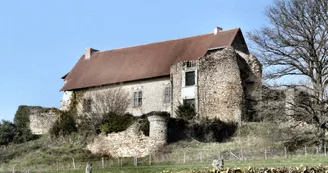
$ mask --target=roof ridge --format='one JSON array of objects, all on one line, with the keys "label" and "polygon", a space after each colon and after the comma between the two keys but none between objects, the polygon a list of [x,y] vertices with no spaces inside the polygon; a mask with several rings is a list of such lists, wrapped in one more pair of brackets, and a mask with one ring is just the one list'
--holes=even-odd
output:
[{"label": "roof ridge", "polygon": [[[121,50],[135,47],[142,46],[150,45],[155,44],[168,42],[172,41],[188,39],[202,36],[213,34],[214,33],[205,33],[207,34],[202,34],[191,36],[179,38],[167,40],[153,42],[149,43],[141,44],[130,46],[118,48],[116,48],[108,50],[104,50],[98,51],[99,53],[106,52]],[[220,31],[220,33],[225,32],[229,32],[230,30],[230,32],[234,30],[238,30],[241,28],[232,28],[234,29],[224,30]]]}]

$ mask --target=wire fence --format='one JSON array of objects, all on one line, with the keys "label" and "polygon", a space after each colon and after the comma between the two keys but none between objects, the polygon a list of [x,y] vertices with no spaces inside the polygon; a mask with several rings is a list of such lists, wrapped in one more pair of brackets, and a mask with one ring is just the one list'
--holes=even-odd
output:
[{"label": "wire fence", "polygon": [[326,146],[323,153],[319,153],[319,149],[315,147],[310,147],[304,146],[303,148],[292,152],[288,151],[288,148],[284,147],[261,149],[247,149],[243,148],[223,150],[209,150],[205,149],[201,150],[181,150],[181,152],[165,153],[153,153],[145,157],[129,157],[113,158],[105,156],[90,160],[82,159],[77,159],[72,157],[70,161],[57,161],[55,160],[40,164],[23,167],[18,164],[9,167],[5,165],[0,165],[0,172],[17,173],[26,173],[50,171],[57,172],[55,171],[70,170],[84,170],[87,163],[92,163],[93,169],[100,169],[116,167],[141,166],[168,165],[191,165],[195,164],[202,165],[202,164],[210,166],[213,160],[219,159],[223,159],[226,161],[241,161],[258,160],[281,159],[287,159],[292,158],[295,156],[305,156],[309,155],[327,156],[327,151]]}]

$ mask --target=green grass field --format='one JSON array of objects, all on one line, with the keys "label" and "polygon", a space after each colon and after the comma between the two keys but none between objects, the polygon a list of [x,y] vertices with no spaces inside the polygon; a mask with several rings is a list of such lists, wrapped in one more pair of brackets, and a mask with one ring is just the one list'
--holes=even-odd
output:
[{"label": "green grass field", "polygon": [[[326,157],[322,155],[310,155],[306,156],[295,156],[288,158],[282,158],[263,160],[234,161],[225,161],[225,167],[234,168],[244,168],[253,167],[260,168],[283,167],[293,167],[321,165],[328,165],[328,156]],[[98,173],[96,172],[103,173],[139,173],[162,172],[176,172],[196,170],[211,170],[212,168],[211,163],[208,162],[200,164],[201,163],[193,164],[183,164],[175,165],[177,164],[167,165],[162,165],[140,166],[131,166],[113,167],[101,169],[93,169],[93,172]],[[65,173],[72,172],[81,173],[85,171],[81,169],[81,170],[54,171],[47,172],[49,173]]]}]

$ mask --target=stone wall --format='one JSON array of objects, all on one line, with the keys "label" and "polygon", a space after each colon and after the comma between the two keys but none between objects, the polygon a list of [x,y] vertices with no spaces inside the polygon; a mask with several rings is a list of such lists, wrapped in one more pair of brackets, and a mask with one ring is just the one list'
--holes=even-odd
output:
[{"label": "stone wall", "polygon": [[238,51],[236,51],[237,55],[238,65],[240,69],[241,76],[243,89],[244,91],[244,95],[243,120],[251,120],[255,119],[253,118],[258,116],[258,112],[257,112],[260,100],[261,100],[262,90],[261,91],[262,85],[262,66],[261,64],[254,55],[248,54]]},{"label": "stone wall", "polygon": [[48,108],[33,106],[29,107],[29,109],[30,114],[29,117],[29,127],[32,133],[35,134],[40,135],[48,133],[50,129],[54,123],[57,117],[57,115],[58,109],[54,108]]},{"label": "stone wall", "polygon": [[[218,118],[224,121],[231,121],[240,122],[251,118],[247,117],[255,112],[257,103],[261,97],[261,88],[262,66],[255,56],[244,53],[248,51],[243,47],[239,48],[244,51],[242,52],[231,47],[209,51],[206,56],[202,57],[198,60],[179,62],[171,67],[172,97],[173,98],[171,112],[174,118],[176,116],[175,111],[177,106],[185,99],[195,99],[195,106],[198,117]],[[185,77],[184,74],[188,71],[195,71],[195,86],[184,86]],[[194,64],[191,68],[188,64]]]},{"label": "stone wall", "polygon": [[136,122],[130,126],[127,130],[120,132],[107,134],[109,135],[102,134],[96,137],[92,143],[87,146],[90,151],[95,154],[102,154],[109,155],[113,157],[133,157],[135,156],[140,157],[144,157],[154,152],[160,148],[166,143],[167,139],[167,118],[169,117],[159,115],[159,114],[154,113],[148,116],[150,124],[150,128],[149,137],[144,135],[140,130],[140,123]]},{"label": "stone wall", "polygon": [[[83,114],[83,105],[81,101],[84,99],[91,99],[91,112],[95,111],[95,105],[97,101],[93,100],[92,96],[96,93],[103,93],[107,90],[120,90],[123,92],[127,93],[130,105],[129,103],[128,107],[126,112],[130,113],[135,116],[140,116],[140,115],[148,113],[152,111],[163,111],[170,112],[171,108],[171,103],[164,103],[164,92],[165,88],[171,86],[169,77],[164,77],[160,78],[146,80],[131,82],[115,85],[110,85],[101,87],[93,88],[88,89],[84,90],[83,98],[82,99],[77,106],[78,114]],[[134,107],[133,102],[133,96],[134,92],[139,92],[137,91],[142,91],[142,106]]]},{"label": "stone wall", "polygon": [[243,94],[242,82],[240,74],[240,71],[237,60],[237,54],[233,48],[229,47],[222,50],[216,51],[213,52],[204,57],[200,58],[199,67],[199,76],[198,81],[199,88],[198,92],[199,96],[199,112],[200,116],[204,117],[213,118],[219,118],[220,120],[227,121],[241,122],[242,111],[243,103]]},{"label": "stone wall", "polygon": [[171,109],[171,113],[172,117],[176,117],[175,111],[177,107],[182,101],[181,95],[182,81],[182,77],[181,72],[182,74],[183,68],[184,68],[183,63],[178,63],[176,64],[171,66],[170,71],[171,80],[172,86],[172,92]]}]

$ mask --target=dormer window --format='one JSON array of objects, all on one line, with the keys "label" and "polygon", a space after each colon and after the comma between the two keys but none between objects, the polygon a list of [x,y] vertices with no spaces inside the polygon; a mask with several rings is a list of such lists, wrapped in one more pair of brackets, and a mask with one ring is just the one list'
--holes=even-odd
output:
[{"label": "dormer window", "polygon": [[189,71],[191,72],[186,72],[185,75],[185,86],[191,86],[195,85],[195,71]]}]

